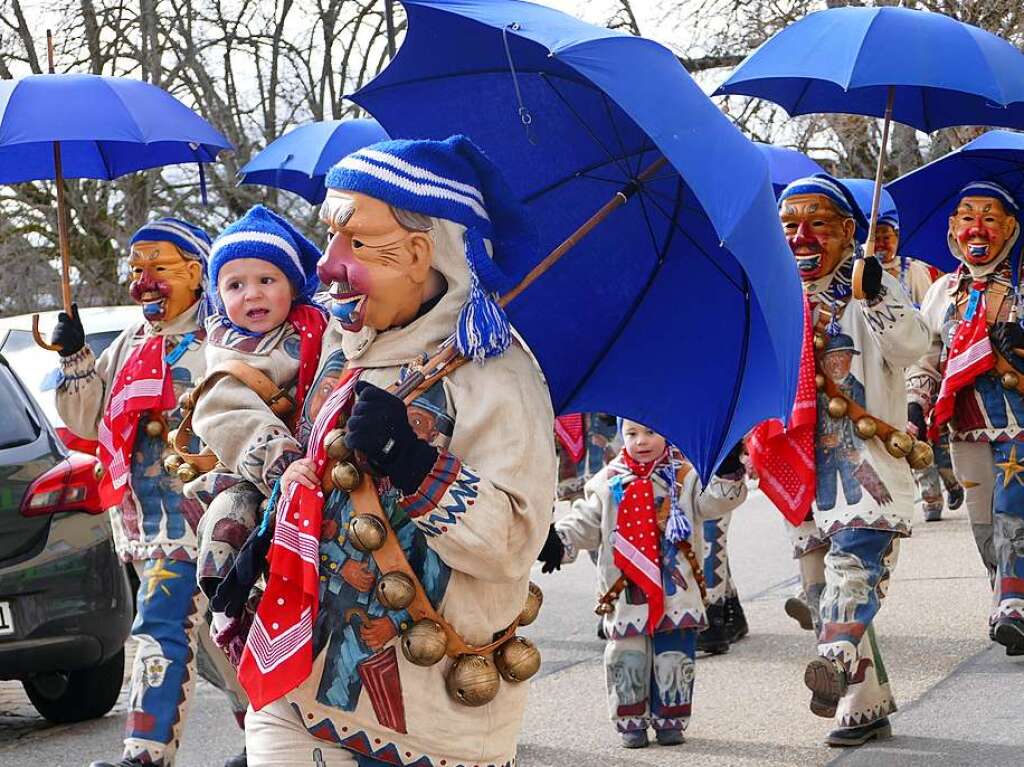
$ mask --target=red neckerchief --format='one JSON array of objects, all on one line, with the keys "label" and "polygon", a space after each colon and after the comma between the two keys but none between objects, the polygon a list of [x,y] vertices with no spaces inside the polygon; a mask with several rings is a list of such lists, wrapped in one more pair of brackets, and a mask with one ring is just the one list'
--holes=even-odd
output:
[{"label": "red neckerchief", "polygon": [[579,463],[585,453],[585,440],[583,418],[582,413],[572,413],[556,417],[554,426],[555,434],[571,459],[573,463]]},{"label": "red neckerchief", "polygon": [[620,454],[620,459],[635,477],[624,489],[622,500],[618,504],[616,529],[613,547],[613,562],[629,580],[643,591],[647,599],[648,611],[647,630],[653,635],[664,614],[664,594],[660,564],[660,531],[658,527],[653,483],[650,477],[657,466],[664,462],[668,455],[668,447],[657,460],[646,463],[636,462],[624,448]]},{"label": "red neckerchief", "polygon": [[[309,489],[296,482],[291,484],[277,505],[275,527],[268,556],[269,568],[267,587],[261,600],[238,667],[238,678],[256,710],[290,692],[307,679],[313,670],[312,629],[318,612],[319,576],[319,541],[325,497],[321,489]],[[319,411],[310,436],[306,457],[313,460],[317,474],[322,476],[327,460],[324,437],[336,425],[339,415],[352,405],[354,388],[361,370],[355,369],[346,372]]]},{"label": "red neckerchief", "polygon": [[965,316],[955,329],[949,348],[949,353],[939,393],[932,412],[932,422],[928,430],[928,438],[933,442],[939,439],[942,426],[951,419],[954,412],[956,396],[959,391],[973,384],[977,377],[993,369],[996,361],[988,334],[987,311],[985,294],[987,286],[986,281],[976,281],[972,283]]},{"label": "red neckerchief", "polygon": [[153,335],[132,350],[114,380],[109,401],[98,430],[99,458],[106,471],[100,481],[99,493],[104,507],[119,506],[128,487],[132,455],[141,415],[147,411],[161,412],[174,408],[176,401],[170,370],[164,356],[164,336]]},{"label": "red neckerchief", "polygon": [[788,426],[784,428],[781,420],[775,419],[762,422],[751,433],[748,439],[748,449],[752,464],[759,477],[759,487],[792,525],[798,526],[808,517],[815,494],[816,480],[814,442],[817,413],[817,395],[815,383],[815,367],[810,303],[805,296],[804,307],[804,327],[797,392]]},{"label": "red neckerchief", "polygon": [[299,335],[300,341],[299,359],[300,367],[297,380],[295,398],[296,403],[293,427],[297,427],[302,413],[305,398],[315,379],[319,364],[323,335],[327,325],[327,318],[325,312],[316,306],[305,303],[292,307],[287,319]]}]

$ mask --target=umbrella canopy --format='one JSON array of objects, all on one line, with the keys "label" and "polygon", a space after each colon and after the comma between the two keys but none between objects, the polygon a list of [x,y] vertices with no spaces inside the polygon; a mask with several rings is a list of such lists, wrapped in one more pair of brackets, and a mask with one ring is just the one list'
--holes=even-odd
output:
[{"label": "umbrella canopy", "polygon": [[951,153],[889,183],[886,187],[898,206],[901,221],[900,254],[922,260],[948,272],[955,270],[960,263],[948,249],[947,234],[955,200],[960,190],[972,181],[993,181],[1003,186],[1020,202],[1024,202],[1024,134],[996,129],[983,135]]},{"label": "umbrella canopy", "polygon": [[[351,98],[372,113],[394,138],[440,138],[464,132],[498,164],[514,192],[529,206],[539,231],[541,251],[527,263],[500,263],[507,274],[519,277],[620,191],[633,199],[612,213],[508,307],[510,317],[542,365],[557,412],[609,412],[640,420],[663,433],[686,453],[705,479],[731,446],[761,419],[789,416],[794,394],[802,328],[802,297],[797,274],[779,225],[767,164],[753,144],[739,133],[689,77],[670,51],[651,41],[592,26],[554,10],[518,0],[404,0],[409,30],[400,51],[385,71]],[[663,156],[668,164],[636,186],[641,172]]]},{"label": "umbrella canopy", "polygon": [[[874,181],[870,179],[858,178],[844,178],[838,180],[849,190],[865,220],[869,220],[871,210],[874,187]],[[883,188],[881,192],[878,213],[879,218],[896,213],[898,218],[898,209],[892,196]],[[858,236],[862,241],[867,233],[863,231],[858,231]]]},{"label": "umbrella canopy", "polygon": [[0,82],[0,183],[14,183],[55,178],[53,142],[60,142],[64,178],[112,179],[134,171],[183,162],[213,162],[221,150],[232,148],[230,142],[207,122],[162,89],[138,80],[83,74],[41,74]]},{"label": "umbrella canopy", "polygon": [[715,93],[762,97],[781,106],[792,116],[813,113],[843,113],[884,117],[890,85],[895,87],[892,119],[928,133],[948,126],[973,124],[1024,128],[1024,55],[1007,41],[979,28],[928,11],[887,6],[881,7],[841,7],[815,12],[781,30],[749,55]]},{"label": "umbrella canopy", "polygon": [[307,123],[297,127],[272,142],[254,157],[239,171],[240,183],[271,186],[296,193],[314,205],[322,202],[326,195],[324,179],[328,170],[345,156],[369,144],[387,139],[387,134],[375,119],[351,119]]},{"label": "umbrella canopy", "polygon": [[755,146],[760,150],[768,164],[772,186],[776,197],[790,183],[797,179],[824,172],[823,168],[813,160],[795,149],[758,142],[754,142]]}]

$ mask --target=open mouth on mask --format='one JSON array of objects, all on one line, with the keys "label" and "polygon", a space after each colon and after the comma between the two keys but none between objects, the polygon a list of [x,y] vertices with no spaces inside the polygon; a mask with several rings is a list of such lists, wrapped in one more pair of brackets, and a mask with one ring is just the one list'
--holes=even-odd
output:
[{"label": "open mouth on mask", "polygon": [[798,270],[803,275],[812,275],[817,273],[821,266],[822,260],[822,253],[805,255],[797,255],[796,258]]},{"label": "open mouth on mask", "polygon": [[331,309],[332,315],[337,318],[345,329],[356,332],[362,329],[363,321],[363,310],[365,306],[366,298],[365,294],[353,290],[350,284],[346,282],[333,282],[328,289],[332,300]]},{"label": "open mouth on mask", "polygon": [[973,259],[983,259],[988,255],[989,249],[989,243],[968,243],[967,255]]},{"label": "open mouth on mask", "polygon": [[158,291],[145,291],[140,298],[144,317],[151,319],[156,319],[164,315],[166,301],[162,294]]}]

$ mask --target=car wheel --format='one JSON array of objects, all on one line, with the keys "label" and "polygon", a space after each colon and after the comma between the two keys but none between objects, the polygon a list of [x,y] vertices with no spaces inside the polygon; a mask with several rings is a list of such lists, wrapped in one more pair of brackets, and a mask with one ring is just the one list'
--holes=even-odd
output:
[{"label": "car wheel", "polygon": [[125,655],[123,647],[119,652],[102,664],[91,668],[62,673],[58,675],[50,674],[23,680],[22,684],[28,697],[38,712],[49,721],[56,723],[73,723],[101,717],[111,710],[116,702],[122,686],[124,674]]}]

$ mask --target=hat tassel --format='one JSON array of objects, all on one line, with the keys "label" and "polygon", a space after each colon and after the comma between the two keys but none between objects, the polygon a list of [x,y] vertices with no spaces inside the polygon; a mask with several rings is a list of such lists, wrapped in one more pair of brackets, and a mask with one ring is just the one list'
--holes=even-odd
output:
[{"label": "hat tassel", "polygon": [[471,279],[469,296],[459,315],[456,336],[456,347],[461,355],[479,362],[504,353],[512,343],[512,337],[510,323],[502,307],[482,289],[475,267],[481,257],[487,258],[482,239],[477,232],[467,233],[466,242],[467,258]]}]

